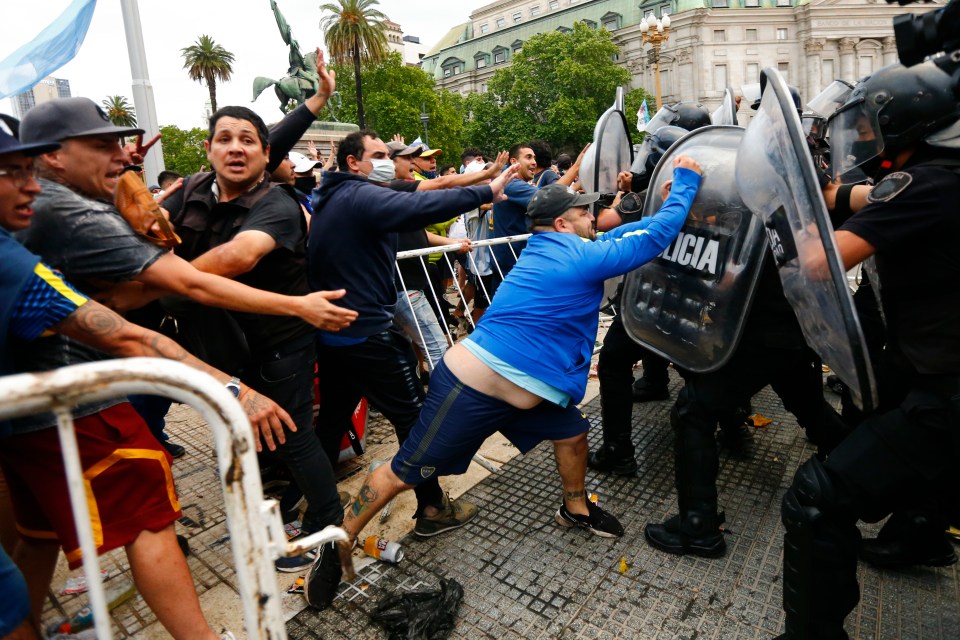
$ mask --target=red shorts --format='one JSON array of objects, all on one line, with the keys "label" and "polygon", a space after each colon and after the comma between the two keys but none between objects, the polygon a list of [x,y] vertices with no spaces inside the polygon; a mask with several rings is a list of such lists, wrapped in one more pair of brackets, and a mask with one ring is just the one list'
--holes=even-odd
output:
[{"label": "red shorts", "polygon": [[[74,420],[95,541],[100,554],[133,542],[143,530],[160,531],[178,519],[181,514],[170,465],[173,459],[154,437],[136,410],[128,403],[121,403],[93,415]],[[0,461],[9,487],[18,530],[25,538],[48,541],[59,541],[65,551],[71,570],[82,565],[82,558],[73,518],[58,433],[55,427],[9,437],[0,442]]]}]

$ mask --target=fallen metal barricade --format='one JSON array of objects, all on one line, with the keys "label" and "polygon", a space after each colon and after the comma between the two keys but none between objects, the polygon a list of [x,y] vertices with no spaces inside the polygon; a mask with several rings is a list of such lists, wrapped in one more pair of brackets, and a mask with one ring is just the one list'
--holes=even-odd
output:
[{"label": "fallen metal barricade", "polygon": [[80,543],[98,640],[112,639],[112,623],[108,613],[86,498],[85,482],[70,410],[74,405],[138,394],[165,396],[194,407],[213,431],[220,479],[224,494],[225,508],[248,638],[284,639],[286,634],[273,560],[282,555],[295,555],[333,540],[348,540],[343,529],[329,527],[293,544],[287,543],[277,501],[264,499],[253,434],[249,421],[234,396],[220,383],[210,376],[178,362],[152,358],[131,358],[76,365],[41,374],[24,374],[0,378],[0,420],[51,411],[56,415],[73,511]]}]

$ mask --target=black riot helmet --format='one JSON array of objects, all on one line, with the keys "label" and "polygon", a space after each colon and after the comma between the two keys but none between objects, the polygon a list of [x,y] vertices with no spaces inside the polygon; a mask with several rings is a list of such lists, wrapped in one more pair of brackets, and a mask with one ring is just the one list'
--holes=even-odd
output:
[{"label": "black riot helmet", "polygon": [[[921,143],[944,147],[960,148],[960,106],[954,91],[952,78],[931,62],[908,67],[898,64],[888,65],[862,80],[854,89],[845,103],[831,117],[828,124],[832,159],[835,177],[880,157],[892,158],[892,154]],[[871,163],[863,168],[872,176],[879,163]]]},{"label": "black riot helmet", "polygon": [[649,122],[645,128],[646,133],[653,133],[662,127],[670,125],[683,128],[688,132],[711,124],[711,115],[707,108],[698,102],[690,101],[684,101],[669,105],[664,105]]},{"label": "black riot helmet", "polygon": [[662,126],[654,132],[647,134],[637,153],[631,168],[633,175],[631,190],[635,192],[643,191],[647,186],[657,164],[669,148],[678,140],[689,132],[679,126]]}]

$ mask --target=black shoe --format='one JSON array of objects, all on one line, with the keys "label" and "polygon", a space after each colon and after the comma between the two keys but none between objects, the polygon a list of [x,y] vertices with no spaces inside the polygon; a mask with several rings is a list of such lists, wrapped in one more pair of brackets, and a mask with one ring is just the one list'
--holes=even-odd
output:
[{"label": "black shoe", "polygon": [[309,605],[319,610],[323,610],[329,607],[335,598],[342,575],[342,569],[335,541],[321,546],[317,550],[317,557],[305,578],[304,585],[304,594]]},{"label": "black shoe", "polygon": [[651,383],[647,378],[642,377],[633,384],[632,393],[633,402],[643,402],[665,400],[669,398],[669,392],[666,383],[660,384]]},{"label": "black shoe", "polygon": [[865,539],[861,541],[858,551],[859,558],[876,568],[899,569],[920,565],[932,567],[943,567],[955,564],[958,559],[945,535],[941,540],[932,541],[922,545],[916,544],[910,544],[902,540]]},{"label": "black shoe", "polygon": [[178,444],[172,442],[168,440],[160,442],[164,449],[174,458],[179,458],[185,455],[185,448]]},{"label": "black shoe", "polygon": [[601,472],[624,476],[635,476],[638,470],[638,465],[633,455],[622,457],[618,456],[612,451],[610,447],[603,446],[596,451],[589,454],[587,464],[589,468]]},{"label": "black shoe", "polygon": [[735,454],[740,454],[746,452],[749,448],[753,441],[753,435],[749,428],[743,422],[735,423],[721,423],[718,439],[719,444]]},{"label": "black shoe", "polygon": [[645,537],[650,545],[665,552],[680,555],[690,554],[708,558],[721,557],[725,552],[726,546],[720,526],[724,521],[724,513],[712,516],[691,512],[682,522],[680,514],[673,516],[661,524],[647,524],[644,530]]},{"label": "black shoe", "polygon": [[585,529],[598,536],[609,538],[622,537],[624,529],[615,516],[607,512],[588,500],[587,505],[589,515],[571,514],[563,503],[555,515],[555,521],[560,525],[568,528],[577,527]]}]

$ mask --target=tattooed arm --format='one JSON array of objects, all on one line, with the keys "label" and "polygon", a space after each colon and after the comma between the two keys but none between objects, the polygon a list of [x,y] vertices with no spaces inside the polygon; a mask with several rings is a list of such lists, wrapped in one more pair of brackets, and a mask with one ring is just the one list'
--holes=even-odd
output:
[{"label": "tattooed arm", "polygon": [[[90,299],[53,327],[54,331],[113,355],[121,357],[159,357],[181,362],[210,375],[225,384],[231,377],[210,366],[192,355],[171,339],[127,321],[116,313]],[[245,385],[241,385],[240,402],[254,429],[260,435],[257,439],[257,451],[261,450],[261,437],[271,451],[276,448],[275,440],[283,443],[285,439],[283,428],[285,423],[291,431],[296,431],[296,427],[288,413],[271,400]]]}]

